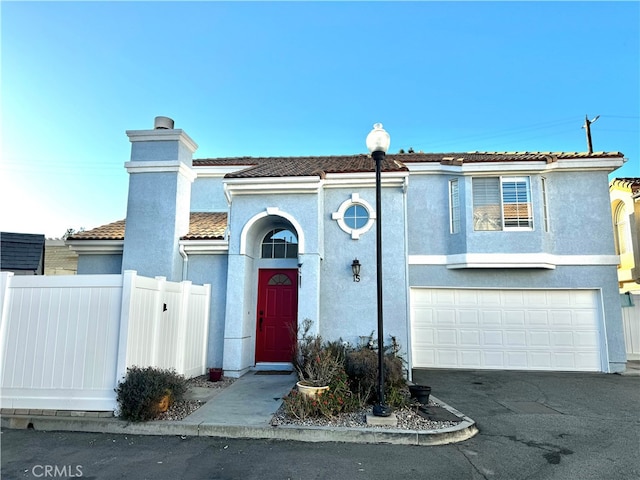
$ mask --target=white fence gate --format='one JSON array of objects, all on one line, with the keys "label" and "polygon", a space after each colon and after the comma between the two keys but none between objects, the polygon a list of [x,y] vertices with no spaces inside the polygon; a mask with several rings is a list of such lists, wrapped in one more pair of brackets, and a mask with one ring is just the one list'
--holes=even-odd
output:
[{"label": "white fence gate", "polygon": [[135,271],[127,271],[122,275],[35,276],[15,276],[7,271],[0,274],[0,389],[1,408],[112,411],[116,406],[115,388],[130,366],[171,368],[188,378],[205,373],[209,315],[210,285],[196,286],[189,282],[173,283],[161,277],[154,279],[138,276]]}]

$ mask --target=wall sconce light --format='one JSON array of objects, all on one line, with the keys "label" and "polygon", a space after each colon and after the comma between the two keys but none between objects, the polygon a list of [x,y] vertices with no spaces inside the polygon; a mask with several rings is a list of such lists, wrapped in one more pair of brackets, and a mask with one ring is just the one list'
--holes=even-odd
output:
[{"label": "wall sconce light", "polygon": [[351,265],[352,269],[353,277],[354,282],[359,282],[360,280],[360,273],[361,265],[358,259],[356,257]]}]

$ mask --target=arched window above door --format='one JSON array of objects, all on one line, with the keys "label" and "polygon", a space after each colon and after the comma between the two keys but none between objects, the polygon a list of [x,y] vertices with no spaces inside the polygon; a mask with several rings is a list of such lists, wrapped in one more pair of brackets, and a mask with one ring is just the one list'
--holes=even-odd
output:
[{"label": "arched window above door", "polygon": [[296,235],[291,230],[281,228],[270,231],[263,239],[261,247],[261,254],[262,258],[296,258],[298,254],[298,240]]},{"label": "arched window above door", "polygon": [[276,285],[291,285],[292,283],[290,279],[287,275],[283,274],[276,274],[270,278],[268,284],[269,285],[271,286]]}]

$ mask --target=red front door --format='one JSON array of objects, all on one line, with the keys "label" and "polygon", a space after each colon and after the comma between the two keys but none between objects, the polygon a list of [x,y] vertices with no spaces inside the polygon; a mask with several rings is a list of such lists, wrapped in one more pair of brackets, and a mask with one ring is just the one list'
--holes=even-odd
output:
[{"label": "red front door", "polygon": [[296,337],[297,315],[297,277],[298,273],[296,269],[259,269],[256,333],[256,362],[290,362],[292,358],[292,351],[293,343]]}]

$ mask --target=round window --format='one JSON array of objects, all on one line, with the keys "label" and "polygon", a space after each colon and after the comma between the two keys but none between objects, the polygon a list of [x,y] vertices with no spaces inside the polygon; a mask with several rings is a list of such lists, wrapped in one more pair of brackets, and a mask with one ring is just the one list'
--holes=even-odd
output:
[{"label": "round window", "polygon": [[352,229],[360,229],[364,227],[369,220],[369,213],[363,205],[358,204],[354,204],[346,209],[344,216],[344,221],[347,226]]},{"label": "round window", "polygon": [[338,211],[332,213],[332,219],[337,221],[339,227],[345,232],[351,235],[351,238],[355,240],[359,239],[360,235],[367,232],[372,226],[376,217],[375,212],[367,201],[363,199],[356,193],[352,193],[351,198],[345,201],[339,206]]}]

